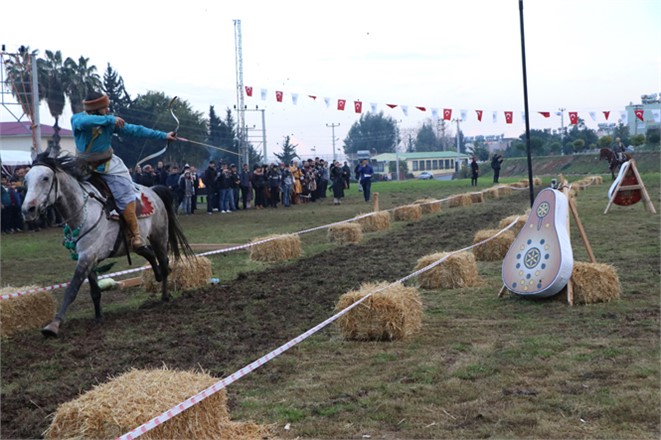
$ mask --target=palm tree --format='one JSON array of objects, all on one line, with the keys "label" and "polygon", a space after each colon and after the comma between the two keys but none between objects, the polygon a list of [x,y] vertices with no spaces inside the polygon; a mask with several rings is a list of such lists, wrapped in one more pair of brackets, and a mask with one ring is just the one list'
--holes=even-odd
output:
[{"label": "palm tree", "polygon": [[65,71],[65,91],[70,101],[71,109],[74,114],[82,112],[84,109],[83,102],[85,98],[90,92],[95,91],[102,90],[102,81],[100,76],[96,72],[96,66],[88,66],[89,58],[81,56],[77,63],[71,58],[67,58],[64,63]]},{"label": "palm tree", "polygon": [[12,94],[17,100],[21,106],[23,112],[32,121],[34,117],[32,94],[31,60],[36,59],[38,51],[36,50],[30,52],[29,47],[21,46],[16,54],[10,54],[8,58],[4,60],[7,78],[5,81],[10,89]]},{"label": "palm tree", "polygon": [[37,59],[38,67],[39,83],[41,92],[40,95],[47,103],[51,114],[55,120],[53,140],[53,146],[59,150],[59,142],[60,138],[59,133],[60,128],[58,123],[59,119],[63,112],[65,104],[65,97],[63,81],[64,73],[64,67],[62,59],[62,55],[60,51],[53,52],[46,49],[46,59]]}]

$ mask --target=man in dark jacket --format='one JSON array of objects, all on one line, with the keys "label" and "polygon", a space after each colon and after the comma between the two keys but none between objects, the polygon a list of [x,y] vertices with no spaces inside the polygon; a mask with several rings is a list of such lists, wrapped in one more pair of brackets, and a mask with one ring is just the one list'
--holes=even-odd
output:
[{"label": "man in dark jacket", "polygon": [[250,202],[252,199],[252,190],[251,186],[252,174],[247,163],[244,163],[241,171],[239,175],[240,179],[240,184],[241,196],[243,205],[243,209],[248,209],[250,206]]},{"label": "man in dark jacket", "polygon": [[491,166],[494,172],[493,183],[499,183],[499,175],[501,167],[503,160],[502,156],[498,154],[494,154],[494,155],[491,162]]},{"label": "man in dark jacket", "polygon": [[217,172],[215,163],[212,159],[209,163],[208,168],[204,172],[202,177],[202,181],[206,189],[207,203],[207,212],[210,216],[212,213],[214,208],[217,208],[218,197],[219,196],[215,195],[216,191],[216,182]]}]

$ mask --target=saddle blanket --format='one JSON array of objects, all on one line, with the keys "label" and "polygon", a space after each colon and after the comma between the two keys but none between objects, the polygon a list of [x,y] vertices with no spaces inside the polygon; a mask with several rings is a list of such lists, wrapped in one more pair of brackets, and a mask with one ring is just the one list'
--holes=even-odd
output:
[{"label": "saddle blanket", "polygon": [[[154,208],[152,203],[147,195],[141,191],[139,200],[137,202],[136,213],[138,218],[144,218],[149,217],[154,214]],[[118,220],[120,216],[116,210],[110,211],[110,218],[113,220]]]}]

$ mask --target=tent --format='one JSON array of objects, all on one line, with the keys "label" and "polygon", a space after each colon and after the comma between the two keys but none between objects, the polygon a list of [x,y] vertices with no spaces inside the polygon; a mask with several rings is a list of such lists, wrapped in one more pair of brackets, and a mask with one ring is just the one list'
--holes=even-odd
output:
[{"label": "tent", "polygon": [[30,152],[15,150],[0,150],[0,162],[5,166],[9,166],[28,165],[32,163],[32,158]]}]

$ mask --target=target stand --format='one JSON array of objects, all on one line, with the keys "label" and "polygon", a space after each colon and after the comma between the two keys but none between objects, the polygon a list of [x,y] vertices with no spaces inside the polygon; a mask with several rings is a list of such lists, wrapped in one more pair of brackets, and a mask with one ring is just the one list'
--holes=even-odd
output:
[{"label": "target stand", "polygon": [[651,200],[641,177],[638,171],[634,160],[631,159],[622,165],[616,179],[611,186],[608,193],[609,201],[604,213],[605,215],[613,204],[624,206],[632,205],[638,202],[642,199],[645,203],[645,209],[652,213],[656,213],[654,206]]}]

